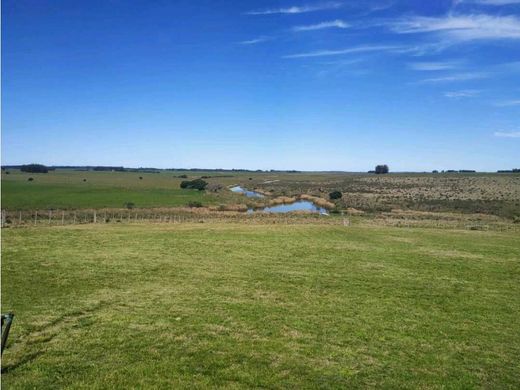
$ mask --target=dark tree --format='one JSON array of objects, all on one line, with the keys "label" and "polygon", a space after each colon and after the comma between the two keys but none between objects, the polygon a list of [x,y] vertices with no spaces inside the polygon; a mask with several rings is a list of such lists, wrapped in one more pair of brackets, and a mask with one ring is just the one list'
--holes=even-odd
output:
[{"label": "dark tree", "polygon": [[34,173],[48,173],[48,169],[45,165],[39,164],[30,164],[26,165],[22,165],[19,169],[23,172]]},{"label": "dark tree", "polygon": [[201,179],[194,179],[196,180],[188,181],[182,181],[180,185],[181,189],[196,189],[200,191],[205,190],[205,189],[208,184],[207,182]]},{"label": "dark tree", "polygon": [[342,198],[342,193],[339,191],[334,191],[330,193],[329,194],[329,198],[332,200],[334,200]]},{"label": "dark tree", "polygon": [[128,209],[133,209],[135,206],[136,205],[132,202],[128,202],[123,205]]},{"label": "dark tree", "polygon": [[141,180],[144,178],[141,176],[138,178]]},{"label": "dark tree", "polygon": [[375,173],[378,174],[384,174],[389,173],[389,169],[388,165],[384,164],[385,165],[377,165],[375,169]]},{"label": "dark tree", "polygon": [[30,178],[29,176],[28,181],[33,181],[34,180],[31,176]]}]

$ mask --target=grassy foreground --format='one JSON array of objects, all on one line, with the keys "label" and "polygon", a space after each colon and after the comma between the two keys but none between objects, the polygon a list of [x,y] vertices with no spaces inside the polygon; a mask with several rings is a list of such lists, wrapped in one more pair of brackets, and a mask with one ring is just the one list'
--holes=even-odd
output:
[{"label": "grassy foreground", "polygon": [[279,388],[356,388],[377,387],[410,388],[520,388],[520,243],[517,233],[364,227],[237,225],[233,224],[137,225],[93,225],[2,230],[2,312],[13,310],[16,314],[8,349],[4,352],[2,381],[6,388],[137,388],[256,387]]}]

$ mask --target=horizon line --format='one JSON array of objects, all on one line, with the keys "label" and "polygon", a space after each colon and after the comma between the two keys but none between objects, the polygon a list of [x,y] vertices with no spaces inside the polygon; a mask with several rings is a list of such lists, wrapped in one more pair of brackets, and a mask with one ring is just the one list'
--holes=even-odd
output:
[{"label": "horizon line", "polygon": [[[88,170],[95,168],[108,168],[128,170],[144,170],[167,171],[221,171],[250,172],[267,173],[274,172],[297,173],[373,173],[373,169],[366,171],[355,171],[331,169],[332,170],[310,170],[288,169],[258,169],[236,168],[167,168],[145,167],[134,167],[119,165],[49,165],[41,164],[49,168],[60,169],[74,169],[83,168]],[[391,171],[387,173],[489,173],[512,172],[520,168],[508,168],[510,169],[486,170],[458,169],[408,170]],[[40,163],[31,163],[27,164],[0,164],[2,170],[8,168],[13,169],[17,169],[21,166]]]}]

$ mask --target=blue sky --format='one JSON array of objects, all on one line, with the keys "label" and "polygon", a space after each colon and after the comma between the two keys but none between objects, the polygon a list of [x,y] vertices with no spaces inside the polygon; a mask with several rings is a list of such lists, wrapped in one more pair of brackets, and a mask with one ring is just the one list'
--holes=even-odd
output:
[{"label": "blue sky", "polygon": [[520,0],[487,0],[231,1],[101,0],[81,1],[59,0],[3,0],[2,11],[2,164],[38,162],[59,165],[113,165],[136,166],[369,171],[377,163],[387,163],[392,170],[473,169],[492,171],[520,167]]}]

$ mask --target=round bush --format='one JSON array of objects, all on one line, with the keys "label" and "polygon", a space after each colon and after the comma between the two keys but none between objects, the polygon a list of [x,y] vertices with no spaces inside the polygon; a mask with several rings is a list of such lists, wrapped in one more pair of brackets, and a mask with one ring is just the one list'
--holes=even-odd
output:
[{"label": "round bush", "polygon": [[332,200],[334,200],[342,198],[342,193],[339,191],[334,191],[329,194],[329,198]]}]

